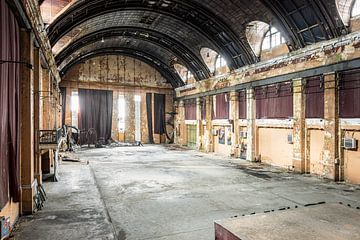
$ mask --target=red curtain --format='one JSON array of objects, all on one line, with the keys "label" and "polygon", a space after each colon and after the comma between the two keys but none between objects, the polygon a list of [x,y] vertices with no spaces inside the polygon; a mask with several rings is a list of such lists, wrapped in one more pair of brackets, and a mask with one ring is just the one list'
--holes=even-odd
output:
[{"label": "red curtain", "polygon": [[190,99],[192,100],[187,100],[184,102],[185,110],[185,120],[196,120],[196,99]]},{"label": "red curtain", "polygon": [[356,69],[358,70],[347,71],[340,74],[341,79],[340,80],[340,91],[339,95],[340,101],[340,118],[360,118],[360,69]]},{"label": "red curtain", "polygon": [[289,83],[280,83],[282,84],[273,85],[269,86],[259,87],[255,89],[256,109],[256,115],[257,119],[285,119],[293,116],[293,100],[292,85]]},{"label": "red curtain", "polygon": [[306,114],[306,118],[323,118],[324,116],[324,87],[323,80],[321,76],[313,76],[315,77],[307,78],[306,81],[306,111],[305,109]]},{"label": "red curtain", "polygon": [[229,119],[229,109],[230,95],[227,93],[222,94],[216,95],[216,103],[214,103],[213,118],[214,119]]},{"label": "red curtain", "polygon": [[[0,65],[0,129],[0,210],[9,200],[9,193],[15,202],[19,202],[20,190],[20,178],[18,133],[19,135],[19,90],[20,68],[19,63],[4,63]],[[20,36],[19,26],[14,15],[9,8],[5,0],[0,0],[0,29],[1,35],[0,60],[7,61],[11,61],[20,62]]]},{"label": "red curtain", "polygon": [[247,117],[247,101],[246,90],[243,90],[239,92],[239,119],[246,119]]}]

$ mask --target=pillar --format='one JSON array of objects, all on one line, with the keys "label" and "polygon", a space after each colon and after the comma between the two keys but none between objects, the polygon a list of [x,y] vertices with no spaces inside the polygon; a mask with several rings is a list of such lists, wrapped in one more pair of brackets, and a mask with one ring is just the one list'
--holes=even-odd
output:
[{"label": "pillar", "polygon": [[251,88],[246,90],[247,100],[247,155],[246,159],[249,161],[255,161],[256,138],[256,109],[255,92],[253,88]]},{"label": "pillar", "polygon": [[204,136],[204,148],[205,152],[213,152],[214,150],[214,146],[213,141],[214,143],[214,138],[212,130],[212,121],[213,103],[213,97],[211,96],[206,96],[206,126]]},{"label": "pillar", "polygon": [[196,101],[196,121],[197,133],[196,137],[197,141],[197,150],[201,151],[203,148],[202,142],[203,134],[202,110],[202,106],[203,100],[202,98],[197,98]]},{"label": "pillar", "polygon": [[293,80],[293,120],[294,124],[293,131],[293,163],[294,171],[302,173],[306,172],[305,171],[306,162],[305,147],[306,140],[305,131],[305,105],[306,107],[305,100],[305,95],[301,77]]},{"label": "pillar", "polygon": [[42,77],[41,74],[42,67],[41,66],[40,53],[39,48],[35,48],[34,51],[34,92],[33,96],[34,104],[33,102],[34,110],[34,162],[34,166],[35,170],[34,175],[37,180],[38,184],[42,184],[41,157],[41,155],[39,147],[39,141],[40,119],[40,82]]},{"label": "pillar", "polygon": [[330,73],[324,74],[324,131],[324,147],[323,151],[322,160],[324,166],[323,173],[323,177],[335,180],[339,180],[339,154],[338,141],[339,143],[338,134],[339,125],[338,110],[338,90],[337,92],[336,74],[334,72]]},{"label": "pillar", "polygon": [[177,135],[178,139],[178,144],[183,145],[187,145],[187,131],[185,121],[185,105],[183,100],[180,100],[178,107],[177,123],[178,125]]},{"label": "pillar", "polygon": [[239,116],[239,93],[235,91],[231,91],[233,92],[230,92],[230,119],[232,122],[232,138],[231,155],[237,158],[241,157],[240,156],[240,151],[239,147],[240,141]]},{"label": "pillar", "polygon": [[[33,198],[35,189],[34,188],[34,107],[33,93],[34,79],[34,71],[24,64],[21,68],[20,93],[20,151],[21,173],[21,184],[22,188],[21,205],[21,210],[22,214],[32,214],[34,207],[34,202]],[[21,61],[32,64],[33,62],[33,49],[32,34],[25,30],[21,30]]]}]

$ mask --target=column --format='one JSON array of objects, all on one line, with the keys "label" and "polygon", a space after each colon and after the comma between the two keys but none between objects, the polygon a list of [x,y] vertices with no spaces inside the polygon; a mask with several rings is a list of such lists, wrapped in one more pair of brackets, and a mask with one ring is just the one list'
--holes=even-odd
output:
[{"label": "column", "polygon": [[197,133],[196,137],[197,141],[197,150],[201,151],[203,148],[202,142],[203,134],[203,130],[202,113],[202,107],[203,99],[201,98],[197,98],[196,101],[196,121]]},{"label": "column", "polygon": [[38,184],[42,184],[41,157],[41,155],[39,147],[39,141],[40,119],[40,79],[42,78],[41,73],[42,68],[41,66],[40,53],[39,48],[35,48],[34,51],[34,92],[33,96],[34,104],[34,158],[35,156],[34,166],[35,170],[34,175],[37,180]]},{"label": "column", "polygon": [[[21,91],[20,100],[20,151],[21,173],[22,196],[21,199],[21,210],[22,214],[31,214],[33,211],[33,198],[35,189],[34,188],[34,115],[34,102],[33,97],[34,71],[24,64],[21,68],[20,93]],[[32,64],[33,62],[33,49],[32,34],[25,30],[21,30],[21,61]]]},{"label": "column", "polygon": [[255,92],[253,88],[251,88],[246,90],[247,100],[247,152],[247,160],[250,161],[255,161],[256,137],[256,109]]},{"label": "column", "polygon": [[233,92],[230,92],[230,119],[232,122],[232,138],[231,155],[237,158],[241,157],[240,156],[239,141],[240,141],[239,137],[240,133],[239,124],[239,93],[235,91],[231,91]]},{"label": "column", "polygon": [[294,171],[302,173],[306,172],[305,171],[305,164],[306,160],[305,151],[305,145],[306,141],[305,132],[305,108],[306,104],[305,103],[305,94],[301,78],[293,79],[293,120],[294,124],[293,131],[293,161]]},{"label": "column", "polygon": [[212,130],[212,120],[213,102],[213,97],[211,96],[206,96],[206,126],[204,136],[204,148],[205,152],[213,152],[214,150],[214,146],[213,141],[214,143],[214,138]]},{"label": "column", "polygon": [[187,131],[185,121],[185,107],[183,99],[182,101],[181,99],[178,106],[177,125],[177,135],[178,141],[177,143],[181,145],[187,145],[187,139],[186,134],[187,136]]},{"label": "column", "polygon": [[324,74],[324,88],[325,86],[324,95],[324,132],[325,130],[324,139],[324,146],[322,159],[324,166],[323,172],[323,176],[328,179],[339,180],[339,162],[338,158],[339,156],[338,141],[339,143],[338,134],[339,125],[338,112],[338,90],[337,92],[336,74],[334,72],[330,73]]}]

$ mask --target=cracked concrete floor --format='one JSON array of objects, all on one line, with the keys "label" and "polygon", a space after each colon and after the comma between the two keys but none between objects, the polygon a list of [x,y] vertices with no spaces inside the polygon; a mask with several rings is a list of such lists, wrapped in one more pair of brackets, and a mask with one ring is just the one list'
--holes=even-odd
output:
[{"label": "cracked concrete floor", "polygon": [[321,202],[341,202],[355,206],[360,206],[360,186],[336,183],[308,176],[289,173],[283,170],[209,154],[201,153],[172,146],[160,146],[148,145],[144,147],[128,147],[104,149],[81,150],[71,156],[80,158],[84,163],[64,163],[60,166],[61,176],[60,182],[44,184],[50,199],[45,203],[45,208],[32,217],[22,218],[15,234],[15,239],[116,239],[139,240],[151,239],[168,240],[205,240],[214,239],[214,221],[225,218],[286,207],[300,207],[306,204]]}]

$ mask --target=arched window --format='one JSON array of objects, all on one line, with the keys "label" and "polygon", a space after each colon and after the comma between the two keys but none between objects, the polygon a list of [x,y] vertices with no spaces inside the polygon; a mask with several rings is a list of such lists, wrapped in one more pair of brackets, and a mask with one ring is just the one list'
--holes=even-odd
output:
[{"label": "arched window", "polygon": [[279,31],[274,27],[270,27],[269,31],[266,34],[262,44],[262,50],[268,50],[285,43],[286,42]]},{"label": "arched window", "polygon": [[215,66],[215,71],[223,67],[227,66],[226,60],[220,55],[218,55],[216,59]]},{"label": "arched window", "polygon": [[200,52],[201,55],[204,61],[211,73],[214,73],[215,69],[215,66],[216,58],[219,54],[215,51],[209,48],[202,48]]},{"label": "arched window", "polygon": [[355,0],[355,2],[353,4],[351,15],[351,17],[359,16],[360,14],[360,0]]},{"label": "arched window", "polygon": [[174,67],[176,71],[184,82],[184,83],[188,84],[189,82],[189,80],[193,80],[194,78],[194,76],[192,72],[182,65],[180,64],[174,64]]},{"label": "arched window", "polygon": [[249,23],[248,24],[246,30],[246,36],[249,43],[251,47],[255,54],[259,57],[261,53],[261,47],[265,34],[269,31],[270,25],[264,22],[258,21],[253,21]]}]

